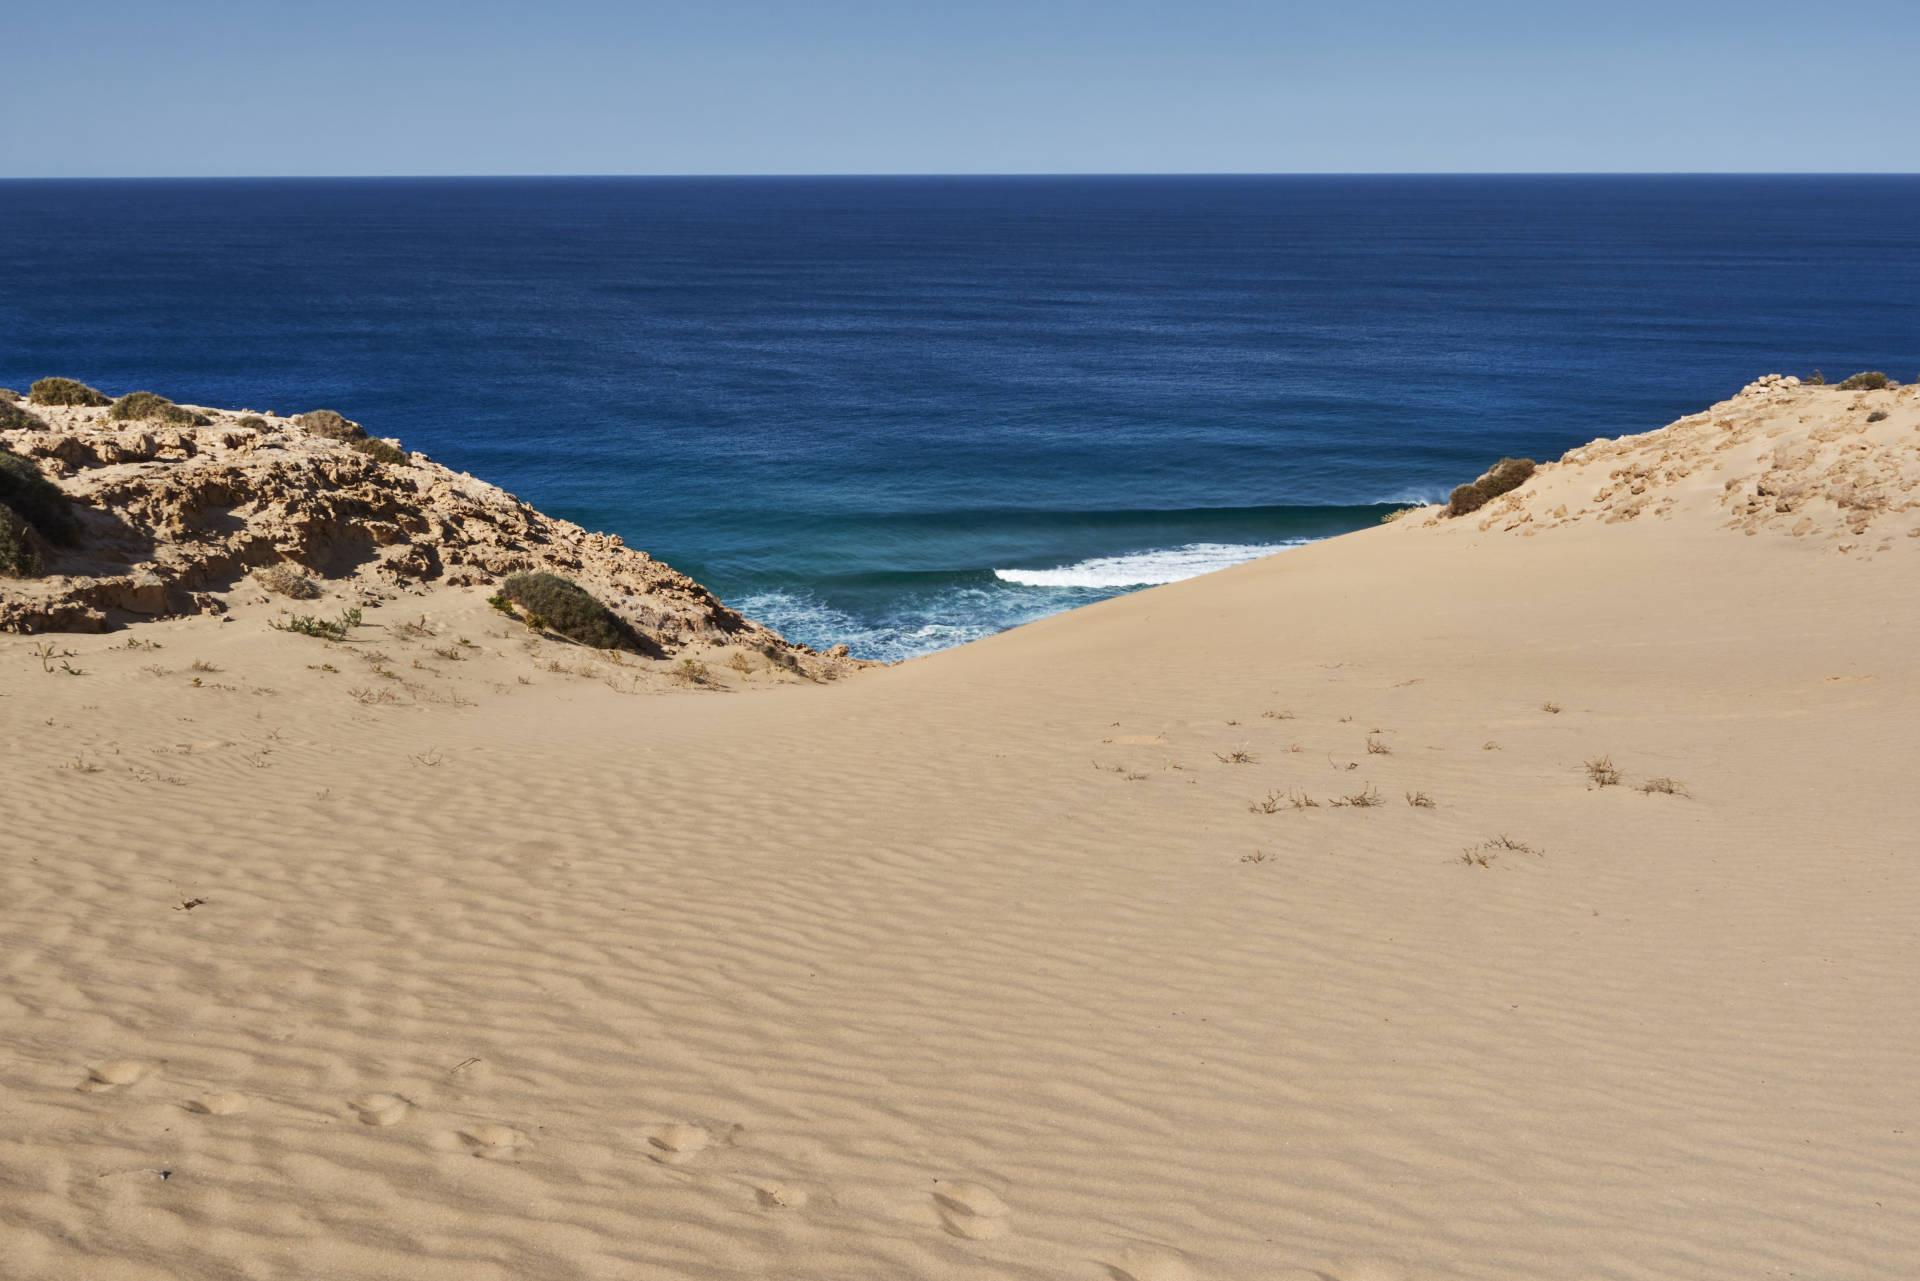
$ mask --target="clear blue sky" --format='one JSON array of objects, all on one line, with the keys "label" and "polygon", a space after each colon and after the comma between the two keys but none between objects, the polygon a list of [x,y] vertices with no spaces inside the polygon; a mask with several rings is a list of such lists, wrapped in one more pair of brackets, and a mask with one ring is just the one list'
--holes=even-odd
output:
[{"label": "clear blue sky", "polygon": [[934,3],[780,0],[345,0],[329,4],[247,0],[58,0],[10,6],[0,93],[0,176],[649,173],[1693,171],[1914,171],[1920,168],[1920,91],[1912,0],[1790,4],[1766,0],[1638,0],[1570,5],[1548,0],[1326,0],[1311,4],[1241,0],[943,0]]}]

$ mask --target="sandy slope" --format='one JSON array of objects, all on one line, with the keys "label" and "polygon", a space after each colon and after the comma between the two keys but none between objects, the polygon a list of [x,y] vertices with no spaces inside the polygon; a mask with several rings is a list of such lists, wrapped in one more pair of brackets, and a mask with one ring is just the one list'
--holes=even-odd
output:
[{"label": "sandy slope", "polygon": [[[1920,1275],[1914,714],[1920,394],[1758,390],[1665,432],[1579,451],[1479,517],[1402,522],[1063,616],[963,649],[826,685],[726,672],[742,692],[617,693],[632,677],[524,645],[471,589],[440,588],[374,611],[350,648],[269,631],[273,605],[56,642],[83,675],[42,671],[25,638],[0,640],[0,832],[0,1260],[7,1278],[1336,1278],[1904,1278]],[[1595,788],[1583,763],[1605,754],[1626,780]],[[1666,776],[1691,795],[1637,791]]]}]

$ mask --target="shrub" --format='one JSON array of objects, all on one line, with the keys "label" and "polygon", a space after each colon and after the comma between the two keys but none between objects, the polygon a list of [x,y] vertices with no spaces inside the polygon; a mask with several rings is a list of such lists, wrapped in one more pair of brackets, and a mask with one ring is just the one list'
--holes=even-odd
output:
[{"label": "shrub", "polygon": [[1534,460],[1503,457],[1485,473],[1473,482],[1455,488],[1449,496],[1448,515],[1455,516],[1467,514],[1478,509],[1492,499],[1517,488],[1534,474],[1536,467]]},{"label": "shrub", "polygon": [[314,616],[302,615],[293,616],[287,623],[269,622],[274,630],[286,631],[331,641],[343,641],[352,629],[360,625],[363,612],[358,608],[346,609],[336,620],[325,620]]},{"label": "shrub", "polygon": [[256,415],[245,415],[238,419],[236,425],[240,427],[258,431],[267,429],[269,425],[265,419]]},{"label": "shrub", "polygon": [[44,563],[34,533],[25,520],[5,504],[0,503],[0,577],[17,578],[33,578],[41,576],[44,571]]},{"label": "shrub", "polygon": [[500,583],[499,597],[526,610],[530,627],[537,617],[544,627],[578,643],[605,650],[624,649],[639,650],[641,643],[632,626],[571,580],[546,572],[513,574]]},{"label": "shrub", "polygon": [[1867,423],[1874,423],[1886,420],[1889,416],[1888,412],[1876,410],[1867,415]]},{"label": "shrub", "polygon": [[409,461],[409,454],[385,440],[374,438],[355,440],[351,447],[355,451],[368,456],[380,463],[390,465],[403,465]]},{"label": "shrub", "polygon": [[41,379],[32,384],[30,390],[31,403],[43,405],[96,407],[109,405],[110,401],[104,394],[89,386],[71,379],[54,377]]},{"label": "shrub", "polygon": [[45,420],[11,400],[0,398],[0,430],[45,430],[48,425]]},{"label": "shrub", "polygon": [[21,399],[20,393],[10,388],[0,387],[0,402],[14,402]]},{"label": "shrub", "polygon": [[156,420],[177,425],[209,425],[211,420],[177,405],[165,398],[147,391],[137,391],[121,397],[113,402],[108,415],[111,421],[143,421]]},{"label": "shrub", "polygon": [[1890,380],[1885,373],[1877,371],[1864,371],[1850,376],[1838,385],[1838,389],[1851,391],[1860,390],[1882,390],[1890,386]]},{"label": "shrub", "polygon": [[1826,380],[1823,374],[1820,370],[1816,369],[1809,378],[1804,380],[1807,385],[1818,386],[1826,386]]},{"label": "shrub", "polygon": [[365,438],[366,434],[362,427],[332,410],[320,409],[301,414],[292,421],[310,434],[336,440],[357,440]]},{"label": "shrub", "polygon": [[321,589],[315,581],[292,566],[283,563],[260,570],[254,576],[257,582],[268,591],[294,599],[314,599],[321,595]]},{"label": "shrub", "polygon": [[0,503],[4,503],[46,540],[58,546],[73,546],[79,542],[81,526],[71,511],[69,499],[55,484],[44,477],[31,460],[0,449]]}]

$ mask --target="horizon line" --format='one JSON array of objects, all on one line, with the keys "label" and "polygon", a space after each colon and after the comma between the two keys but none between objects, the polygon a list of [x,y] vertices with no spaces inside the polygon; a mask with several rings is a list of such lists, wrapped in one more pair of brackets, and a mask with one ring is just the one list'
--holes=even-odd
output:
[{"label": "horizon line", "polygon": [[315,173],[42,175],[0,175],[0,183],[53,182],[224,181],[313,181],[598,179],[713,180],[886,179],[1233,178],[1453,178],[1746,177],[1750,178],[1839,177],[1920,177],[1920,171],[1855,170],[1620,170],[1518,170],[1212,171],[956,171],[876,172],[846,171],[808,173],[726,172]]}]

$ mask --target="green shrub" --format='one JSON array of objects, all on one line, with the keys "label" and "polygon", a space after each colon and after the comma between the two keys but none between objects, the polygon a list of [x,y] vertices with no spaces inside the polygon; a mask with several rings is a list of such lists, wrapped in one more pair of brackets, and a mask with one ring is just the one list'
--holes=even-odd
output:
[{"label": "green shrub", "polygon": [[57,485],[45,478],[31,460],[0,449],[0,500],[49,542],[59,546],[73,546],[79,542],[80,526],[71,509],[70,501]]},{"label": "green shrub", "polygon": [[1816,386],[1826,386],[1826,380],[1823,374],[1820,370],[1816,369],[1809,378],[1803,380],[1807,385]]},{"label": "green shrub", "polygon": [[43,405],[99,407],[108,405],[110,401],[104,394],[89,386],[71,379],[54,377],[38,380],[32,384],[30,390],[31,403]]},{"label": "green shrub", "polygon": [[15,578],[34,578],[44,573],[44,563],[34,534],[28,523],[7,505],[0,503],[0,577]]},{"label": "green shrub", "polygon": [[204,426],[210,424],[210,419],[179,406],[165,398],[147,391],[137,391],[121,397],[113,402],[108,415],[111,421],[157,421],[186,426]]},{"label": "green shrub", "polygon": [[19,393],[11,388],[0,387],[0,402],[13,402],[22,399]]},{"label": "green shrub", "polygon": [[1886,420],[1889,416],[1888,411],[1877,410],[1867,414],[1867,423],[1874,423]]},{"label": "green shrub", "polygon": [[1877,371],[1864,371],[1850,376],[1838,385],[1838,389],[1851,391],[1860,390],[1880,390],[1888,388],[1891,382],[1885,373]]},{"label": "green shrub", "polygon": [[1478,509],[1493,498],[1517,488],[1534,474],[1536,466],[1533,460],[1503,457],[1491,468],[1473,482],[1456,487],[1449,496],[1448,511],[1449,516],[1463,515]]},{"label": "green shrub", "polygon": [[0,430],[45,430],[48,425],[45,420],[11,400],[0,399]]},{"label": "green shrub", "polygon": [[240,427],[258,431],[267,429],[269,425],[265,419],[256,415],[245,415],[238,419],[236,425]]},{"label": "green shrub", "polygon": [[409,454],[380,438],[368,438],[355,441],[350,447],[382,464],[393,465],[406,464],[409,460]]},{"label": "green shrub", "polygon": [[327,620],[308,615],[295,615],[286,623],[270,622],[269,626],[276,630],[285,631],[331,641],[344,641],[351,630],[361,624],[362,612],[358,607],[345,610],[336,620]]},{"label": "green shrub", "polygon": [[546,572],[514,574],[501,582],[499,596],[527,611],[529,626],[537,617],[545,627],[575,642],[598,648],[639,650],[641,643],[632,626],[571,580]]},{"label": "green shrub", "polygon": [[336,440],[357,440],[365,438],[366,434],[363,428],[333,410],[320,409],[298,415],[293,421],[310,434]]}]

